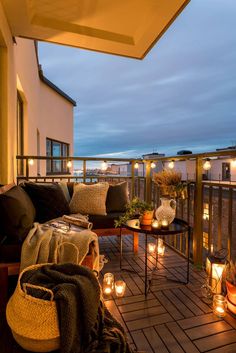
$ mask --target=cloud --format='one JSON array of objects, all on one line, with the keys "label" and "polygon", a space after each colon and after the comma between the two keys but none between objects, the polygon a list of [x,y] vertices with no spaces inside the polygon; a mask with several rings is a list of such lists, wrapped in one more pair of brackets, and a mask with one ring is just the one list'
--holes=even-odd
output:
[{"label": "cloud", "polygon": [[154,150],[171,154],[175,154],[179,149],[187,148],[196,152],[211,150],[228,145],[235,139],[236,121],[236,34],[235,26],[236,6],[235,0],[227,0],[227,4],[220,0],[210,0],[192,0],[187,7],[143,61],[130,59],[45,43],[40,44],[39,56],[45,73],[53,82],[79,102],[75,110],[75,155],[112,155],[136,157]]}]

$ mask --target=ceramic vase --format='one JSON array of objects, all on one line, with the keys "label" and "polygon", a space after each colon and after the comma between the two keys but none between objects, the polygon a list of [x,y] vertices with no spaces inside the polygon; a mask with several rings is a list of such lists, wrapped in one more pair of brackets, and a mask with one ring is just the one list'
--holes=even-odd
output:
[{"label": "ceramic vase", "polygon": [[165,221],[169,224],[168,225],[172,223],[175,217],[176,211],[176,201],[173,199],[166,198],[162,197],[161,200],[161,204],[157,209],[155,214],[158,221],[162,222]]}]

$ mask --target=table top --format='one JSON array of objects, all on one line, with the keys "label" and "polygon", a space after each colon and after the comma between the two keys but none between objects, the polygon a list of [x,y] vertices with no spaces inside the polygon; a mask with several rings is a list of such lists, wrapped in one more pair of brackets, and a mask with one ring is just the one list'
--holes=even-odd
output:
[{"label": "table top", "polygon": [[132,231],[137,232],[155,235],[161,235],[178,234],[183,233],[188,231],[190,227],[187,222],[181,219],[175,218],[173,222],[167,227],[155,228],[150,225],[149,226],[143,225],[140,224],[139,219],[135,219],[129,220],[122,226]]}]

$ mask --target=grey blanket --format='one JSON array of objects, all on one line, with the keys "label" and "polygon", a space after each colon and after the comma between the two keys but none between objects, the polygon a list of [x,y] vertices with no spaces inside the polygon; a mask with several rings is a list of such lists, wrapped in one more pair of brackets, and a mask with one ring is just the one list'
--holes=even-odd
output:
[{"label": "grey blanket", "polygon": [[94,258],[93,269],[99,272],[99,249],[97,234],[87,229],[82,229],[72,226],[70,231],[65,233],[58,231],[61,229],[55,229],[52,227],[44,225],[38,223],[34,223],[34,227],[29,232],[22,246],[21,257],[21,271],[25,268],[33,264],[52,263],[52,262],[61,263],[69,262],[71,263],[80,264],[88,253],[90,245],[92,245],[94,249]]},{"label": "grey blanket", "polygon": [[[24,273],[21,280],[21,284],[26,283],[43,286],[49,288],[53,291],[57,306],[59,318],[59,323],[61,339],[60,340],[61,344],[60,349],[61,353],[132,353],[126,341],[124,331],[122,327],[112,316],[106,308],[101,298],[100,287],[97,279],[92,271],[84,267],[68,263],[68,264],[59,265],[55,264],[51,265],[45,265],[36,270],[31,270]],[[28,293],[36,297],[49,300],[48,294],[39,290],[29,289]]]}]

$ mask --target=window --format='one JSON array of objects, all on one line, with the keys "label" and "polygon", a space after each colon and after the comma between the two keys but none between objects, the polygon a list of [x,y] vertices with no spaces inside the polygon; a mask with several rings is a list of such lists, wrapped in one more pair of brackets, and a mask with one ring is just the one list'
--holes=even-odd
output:
[{"label": "window", "polygon": [[[18,91],[17,94],[17,155],[21,155],[20,156],[24,155],[24,110],[23,101]],[[24,173],[24,161],[22,160],[18,160],[17,165],[18,171],[18,175],[23,175]]]},{"label": "window", "polygon": [[[50,156],[57,157],[68,157],[69,155],[69,144],[47,138],[46,141],[46,155],[50,157]],[[57,160],[53,159],[55,160],[47,160],[47,163],[46,168],[47,174],[65,174],[69,173],[69,170],[67,166],[67,161]]]},{"label": "window", "polygon": [[222,163],[222,180],[225,181],[230,181],[231,174],[230,173],[230,163]]}]

